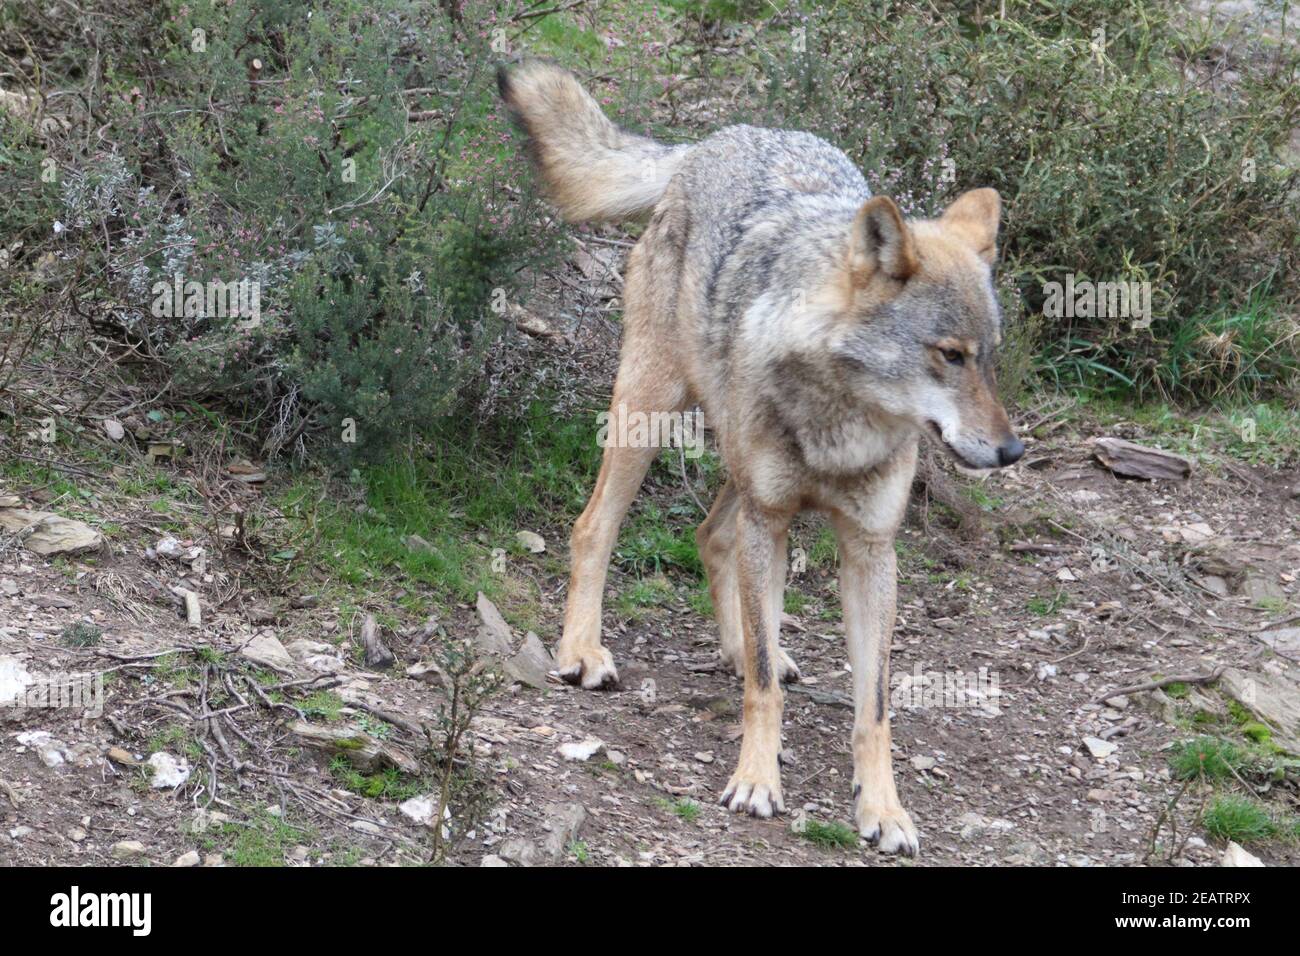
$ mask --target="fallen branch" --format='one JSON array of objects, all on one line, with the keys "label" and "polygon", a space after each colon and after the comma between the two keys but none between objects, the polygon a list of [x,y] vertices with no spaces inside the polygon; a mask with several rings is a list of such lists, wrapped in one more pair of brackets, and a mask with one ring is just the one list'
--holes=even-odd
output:
[{"label": "fallen branch", "polygon": [[1100,704],[1111,698],[1159,689],[1174,684],[1207,684],[1217,681],[1227,667],[1220,665],[1209,674],[1200,674],[1173,676],[1157,680],[1109,691],[1093,702]]}]

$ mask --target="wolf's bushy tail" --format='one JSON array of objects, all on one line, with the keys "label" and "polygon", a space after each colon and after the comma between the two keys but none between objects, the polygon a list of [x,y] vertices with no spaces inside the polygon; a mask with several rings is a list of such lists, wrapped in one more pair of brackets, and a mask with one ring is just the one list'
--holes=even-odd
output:
[{"label": "wolf's bushy tail", "polygon": [[497,74],[499,90],[513,117],[528,136],[528,150],[541,175],[548,195],[568,221],[615,220],[644,215],[653,210],[690,146],[670,147],[620,129],[605,116],[596,102],[568,71],[544,61],[528,60],[516,67],[500,67]]}]

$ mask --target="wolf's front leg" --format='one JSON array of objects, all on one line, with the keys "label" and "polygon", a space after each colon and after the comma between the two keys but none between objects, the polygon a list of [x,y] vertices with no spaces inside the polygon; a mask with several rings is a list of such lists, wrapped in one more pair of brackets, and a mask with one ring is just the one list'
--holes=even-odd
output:
[{"label": "wolf's front leg", "polygon": [[853,674],[855,717],[853,735],[855,817],[861,834],[886,853],[900,852],[913,857],[919,850],[918,832],[898,799],[892,766],[889,714],[889,660],[896,601],[896,559],[892,539],[868,534],[849,519],[841,518],[835,521],[841,561],[840,590],[849,656]]},{"label": "wolf's front leg", "polygon": [[771,600],[774,579],[784,581],[785,567],[784,542],[790,516],[766,513],[746,502],[737,513],[736,567],[744,650],[743,736],[738,766],[719,801],[733,810],[765,818],[784,811],[778,760],[780,750],[783,698],[778,669],[779,606]]}]

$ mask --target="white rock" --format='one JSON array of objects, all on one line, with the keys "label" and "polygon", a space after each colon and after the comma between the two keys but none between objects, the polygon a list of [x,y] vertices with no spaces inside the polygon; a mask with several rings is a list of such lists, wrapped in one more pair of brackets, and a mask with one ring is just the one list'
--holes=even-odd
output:
[{"label": "white rock", "polygon": [[283,672],[293,672],[294,661],[279,640],[270,633],[264,632],[256,635],[240,647],[240,655],[257,664]]},{"label": "white rock", "polygon": [[17,658],[9,656],[0,656],[0,706],[14,703],[24,696],[27,687],[31,686],[35,681]]},{"label": "white rock", "polygon": [[199,853],[192,850],[177,858],[172,865],[174,867],[180,867],[185,868],[198,866],[201,862]]},{"label": "white rock", "polygon": [[545,541],[541,536],[531,531],[521,530],[516,533],[516,539],[518,543],[531,553],[543,553],[546,549]]},{"label": "white rock", "polygon": [[599,738],[591,737],[579,742],[573,742],[562,744],[556,751],[567,760],[578,761],[587,761],[606,745]]},{"label": "white rock", "polygon": [[412,797],[399,805],[399,811],[417,824],[426,826],[431,824],[435,810],[435,806],[431,797],[427,796]]},{"label": "white rock", "polygon": [[165,752],[158,752],[151,755],[145,763],[153,769],[150,779],[150,787],[154,789],[170,789],[184,784],[188,779],[191,773],[190,764],[183,758],[177,758]]},{"label": "white rock", "polygon": [[1223,855],[1222,865],[1226,867],[1265,867],[1263,862],[1236,843],[1230,841]]},{"label": "white rock", "polygon": [[1095,759],[1102,760],[1114,753],[1119,748],[1114,744],[1096,737],[1089,736],[1083,738],[1083,743],[1090,753]]}]

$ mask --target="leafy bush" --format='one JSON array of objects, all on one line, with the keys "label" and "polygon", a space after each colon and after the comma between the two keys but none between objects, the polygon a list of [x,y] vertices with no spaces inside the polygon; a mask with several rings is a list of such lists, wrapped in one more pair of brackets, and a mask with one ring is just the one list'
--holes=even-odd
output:
[{"label": "leafy bush", "polygon": [[[488,34],[465,25],[493,23],[493,3],[456,4],[454,18],[439,6],[407,0],[348,0],[320,5],[242,0],[219,4],[117,0],[81,14],[23,3],[5,13],[15,27],[38,26],[46,37],[92,29],[107,65],[87,76],[82,60],[51,49],[40,80],[45,90],[85,83],[90,113],[69,112],[61,128],[6,129],[4,153],[19,156],[25,205],[3,223],[33,236],[50,236],[54,217],[67,301],[98,300],[94,323],[153,357],[180,397],[220,401],[238,411],[272,453],[317,438],[341,459],[380,458],[403,436],[447,415],[473,413],[484,391],[481,374],[494,353],[518,347],[504,308],[520,291],[520,274],[554,248],[556,233],[539,218],[537,204],[514,183],[530,181],[496,104]],[[177,276],[202,285],[249,283],[253,309],[199,308],[169,295]],[[32,184],[40,157],[56,160],[57,184]],[[341,440],[343,419],[355,422],[355,442]]]},{"label": "leafy bush", "polygon": [[[1293,395],[1300,379],[1295,322],[1282,317],[1293,287],[1300,221],[1295,196],[1297,177],[1278,157],[1300,118],[1300,56],[1291,44],[1255,50],[1222,27],[1210,27],[1176,4],[1154,0],[1007,0],[1003,19],[994,3],[851,0],[813,11],[792,33],[768,31],[758,53],[765,75],[763,122],[809,129],[839,144],[862,167],[875,191],[893,196],[907,213],[932,215],[966,187],[994,185],[1006,200],[1000,269],[1009,318],[1036,317],[1018,351],[1043,350],[1039,368],[1064,385],[1121,384],[1179,399]],[[1129,316],[1045,318],[1046,282],[1063,282],[1066,272],[1088,281],[1151,282],[1151,326],[1135,329]]]}]

